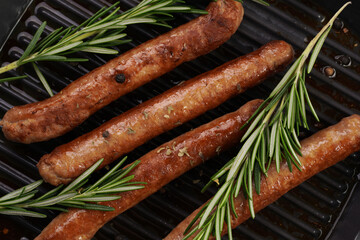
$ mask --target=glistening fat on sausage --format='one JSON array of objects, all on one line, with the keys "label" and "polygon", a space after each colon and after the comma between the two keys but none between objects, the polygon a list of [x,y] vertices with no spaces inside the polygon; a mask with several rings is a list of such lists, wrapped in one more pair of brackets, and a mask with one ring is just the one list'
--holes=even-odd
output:
[{"label": "glistening fat on sausage", "polygon": [[92,131],[68,143],[55,148],[51,153],[43,156],[38,163],[40,173],[44,180],[54,185],[65,184],[71,181],[100,159],[104,158],[102,166],[107,165],[122,155],[127,153],[156,136],[167,131],[216,107],[230,98],[260,83],[269,76],[283,69],[293,58],[293,48],[284,41],[272,41],[254,52],[229,62],[213,70],[203,74],[169,90],[158,96],[147,101],[111,120]]},{"label": "glistening fat on sausage", "polygon": [[170,71],[184,62],[192,60],[215,49],[228,40],[237,30],[243,16],[243,9],[241,4],[233,0],[219,0],[208,5],[208,14],[199,17],[167,33],[149,41],[127,52],[85,75],[72,83],[55,96],[40,102],[14,107],[7,112],[0,123],[4,134],[7,139],[18,142],[27,143],[45,141],[65,134],[83,122],[91,115],[121,96]]},{"label": "glistening fat on sausage", "polygon": [[146,182],[145,189],[121,193],[121,198],[115,201],[103,203],[109,206],[114,207],[116,211],[110,212],[105,212],[77,209],[73,209],[66,213],[62,213],[50,223],[36,239],[38,240],[73,239],[90,239],[95,234],[97,230],[114,217],[135,205],[158,190],[169,182],[217,154],[219,147],[224,150],[238,143],[243,135],[244,130],[240,130],[241,126],[246,122],[261,104],[262,100],[253,100],[234,112],[221,117],[209,123],[199,127],[170,141],[162,145],[140,158],[140,163],[130,174],[136,177],[131,181],[140,182]]},{"label": "glistening fat on sausage", "polygon": [[[319,131],[312,136],[306,139],[301,142],[302,147],[301,152],[303,156],[300,159],[302,163],[301,172],[296,169],[290,172],[285,160],[281,163],[280,173],[277,173],[274,163],[269,169],[267,179],[262,175],[261,188],[261,195],[257,195],[254,189],[253,198],[254,210],[257,212],[264,208],[268,205],[275,201],[288,191],[305,181],[319,172],[331,166],[344,159],[351,154],[360,150],[360,115],[353,115],[344,119],[337,124],[326,129]],[[238,218],[232,217],[232,228],[234,228],[246,220],[250,217],[248,202],[244,199],[244,195],[240,193],[235,200],[235,207]],[[180,240],[184,237],[183,233],[189,224],[202,207],[200,207],[176,227],[164,240]],[[222,234],[226,234],[226,226]],[[190,239],[193,239],[194,235]]]}]

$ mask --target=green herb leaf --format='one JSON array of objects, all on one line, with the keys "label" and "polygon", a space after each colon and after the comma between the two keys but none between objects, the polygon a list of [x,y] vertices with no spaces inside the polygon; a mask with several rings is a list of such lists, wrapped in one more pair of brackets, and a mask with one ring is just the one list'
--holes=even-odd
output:
[{"label": "green herb leaf", "polygon": [[46,215],[39,213],[23,209],[0,209],[0,214],[7,215],[22,216],[38,218],[46,218]]},{"label": "green herb leaf", "polygon": [[82,44],[84,42],[82,41],[79,41],[66,45],[63,46],[55,49],[51,51],[47,52],[46,52],[45,56],[54,55],[65,52],[66,51],[74,48]]},{"label": "green herb leaf", "polygon": [[35,58],[28,61],[24,61],[24,63],[36,61],[65,61],[67,57],[54,55],[46,56],[47,55],[43,56],[35,57]]},{"label": "green herb leaf", "polygon": [[64,194],[69,192],[77,188],[80,184],[82,182],[86,179],[100,166],[104,159],[101,159],[92,166],[84,172],[76,179],[64,189],[60,192],[60,194]]},{"label": "green herb leaf", "polygon": [[77,195],[77,193],[75,192],[71,193],[62,194],[58,196],[47,199],[46,200],[38,201],[31,203],[27,204],[26,207],[35,207],[33,208],[40,207],[49,206],[57,204],[67,199],[69,199]]},{"label": "green herb leaf", "polygon": [[88,198],[84,197],[78,198],[81,199],[82,201],[91,202],[101,202],[112,201],[122,198],[119,196],[110,196],[104,195],[106,196],[89,197]]},{"label": "green herb leaf", "polygon": [[115,40],[117,40],[125,37],[126,36],[128,35],[126,34],[120,34],[118,35],[107,37],[102,38],[90,41],[88,44],[91,45],[96,45],[98,44],[111,42]]},{"label": "green herb leaf", "polygon": [[0,202],[6,201],[10,199],[18,198],[21,194],[25,194],[29,192],[30,192],[35,189],[43,183],[43,180],[39,180],[26,186],[16,190],[12,192],[7,194],[0,198]]},{"label": "green herb leaf", "polygon": [[35,72],[43,85],[46,90],[50,96],[53,96],[53,93],[50,87],[45,78],[38,67],[37,66],[36,64],[32,63],[33,69],[34,67]]},{"label": "green herb leaf", "polygon": [[0,83],[7,82],[15,80],[22,79],[27,77],[26,75],[22,75],[20,76],[12,77],[4,78],[0,79]]},{"label": "green herb leaf", "polygon": [[322,35],[314,49],[309,61],[308,66],[307,74],[308,72],[308,75],[311,71],[323,45],[331,29],[331,26],[328,27],[328,28],[323,35]]},{"label": "green herb leaf", "polygon": [[24,196],[16,198],[12,200],[4,201],[0,203],[0,206],[15,205],[26,201],[32,198],[35,194],[24,194]]},{"label": "green herb leaf", "polygon": [[30,55],[35,47],[43,32],[47,23],[46,24],[46,20],[45,22],[43,22],[34,35],[31,41],[26,49],[23,54],[18,61],[20,62],[22,61]]},{"label": "green herb leaf", "polygon": [[78,49],[74,49],[80,51],[93,53],[102,54],[118,54],[118,51],[113,49],[104,48],[100,47],[96,47],[84,46],[86,47],[82,47]]}]

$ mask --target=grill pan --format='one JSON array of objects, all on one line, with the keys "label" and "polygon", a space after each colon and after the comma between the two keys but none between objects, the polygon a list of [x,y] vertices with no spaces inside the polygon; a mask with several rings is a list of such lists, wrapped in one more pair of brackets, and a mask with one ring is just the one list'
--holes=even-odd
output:
[{"label": "grill pan", "polygon": [[[49,152],[57,146],[67,142],[95,128],[104,122],[159,94],[181,82],[254,50],[271,40],[282,39],[292,44],[298,54],[344,1],[276,0],[271,1],[271,7],[264,7],[247,0],[244,5],[245,17],[237,33],[225,44],[213,52],[189,63],[185,63],[176,69],[112,103],[98,112],[76,129],[62,137],[42,143],[26,145],[9,142],[0,133],[0,196],[40,178],[35,165],[42,155]],[[360,210],[360,192],[358,181],[360,155],[357,152],[344,161],[322,172],[288,193],[256,215],[255,220],[249,220],[234,230],[234,239],[355,239],[360,229],[360,223],[356,223]],[[360,113],[360,44],[358,36],[360,29],[356,23],[360,21],[360,3],[356,2],[341,15],[345,24],[345,29],[332,30],[314,69],[307,81],[308,91],[321,121],[317,123],[310,116],[310,130],[301,131],[301,139],[309,136],[320,129],[337,122],[342,118],[355,113]],[[195,209],[212,196],[217,188],[211,188],[204,194],[200,193],[201,188],[206,184],[211,175],[236,153],[237,149],[233,149],[188,172],[133,208],[120,215],[106,225],[96,234],[95,239],[116,239],[143,240],[160,239]],[[1,62],[10,62],[18,59],[42,21],[48,21],[47,32],[59,27],[79,24],[102,7],[111,5],[114,1],[98,0],[14,0],[10,1],[0,0],[0,9],[5,13],[0,15],[2,35],[0,36]],[[128,154],[129,159],[134,160],[163,143],[189,130],[236,109],[251,99],[266,97],[282,76],[280,73],[260,85],[210,111],[196,119],[187,123],[152,140]],[[21,71],[29,75],[26,79],[0,85],[0,117],[11,107],[45,99],[47,94],[31,70],[25,66],[16,72],[12,71],[8,76],[18,76]],[[72,81],[91,70],[103,64],[115,56],[109,56],[80,53],[91,60],[86,63],[77,64],[55,63],[41,63],[40,67],[53,90],[59,91]],[[45,219],[40,219],[6,216],[0,216],[0,239],[32,239],[59,213],[50,211],[43,211],[49,216]],[[128,27],[127,32],[134,42],[117,47],[120,53],[130,49],[143,42],[167,31],[167,29],[146,25]],[[170,25],[177,26],[186,22],[195,17],[188,14],[179,14]],[[331,79],[323,74],[322,69],[326,66],[332,66],[336,71],[336,77]],[[351,65],[346,67],[335,59],[342,54],[351,58]],[[137,4],[139,0],[121,0],[121,9],[127,9]],[[203,10],[209,0],[197,0],[189,3]],[[42,185],[39,193],[45,193],[52,186]]]}]

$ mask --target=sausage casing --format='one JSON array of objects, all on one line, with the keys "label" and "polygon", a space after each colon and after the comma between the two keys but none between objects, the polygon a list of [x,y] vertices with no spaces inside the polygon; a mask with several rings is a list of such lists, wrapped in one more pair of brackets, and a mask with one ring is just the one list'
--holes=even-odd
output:
[{"label": "sausage casing", "polygon": [[104,158],[103,167],[117,158],[143,144],[154,137],[175,127],[212,109],[234,96],[259,83],[275,72],[280,70],[293,59],[293,51],[290,45],[282,41],[272,41],[254,52],[229,62],[209,72],[205,73],[169,90],[158,96],[143,103],[119,116],[112,119],[96,129],[68,143],[55,148],[51,153],[43,156],[38,163],[40,173],[44,180],[54,185],[58,185],[62,183],[67,183],[79,175],[101,158]]},{"label": "sausage casing", "polygon": [[92,131],[68,143],[55,148],[51,153],[43,156],[38,163],[38,168],[44,180],[54,185],[65,184],[71,181],[100,159],[104,158],[102,166],[107,165],[122,155],[131,151],[156,136],[169,130],[214,108],[232,97],[261,82],[272,74],[284,68],[293,59],[293,48],[284,41],[272,41],[254,52],[229,62],[213,70],[198,76],[157,96],[114,118]]},{"label": "sausage casing", "polygon": [[[208,14],[199,17],[167,33],[149,41],[125,53],[78,79],[54,96],[43,101],[15,107],[9,110],[4,116],[1,122],[4,134],[7,139],[18,142],[27,143],[45,141],[63,135],[82,123],[91,115],[113,101],[152,80],[170,71],[184,62],[192,60],[217,48],[231,37],[237,30],[243,16],[243,9],[241,4],[233,0],[221,0],[210,3],[207,9]],[[124,82],[121,80],[125,77]]]},{"label": "sausage casing", "polygon": [[77,209],[73,209],[66,213],[62,213],[49,224],[38,237],[37,240],[52,239],[90,239],[95,234],[97,230],[114,217],[135,205],[158,190],[169,182],[217,154],[219,148],[226,149],[234,145],[239,142],[245,130],[240,130],[241,126],[246,122],[261,104],[262,100],[253,100],[234,112],[223,116],[178,137],[169,142],[164,144],[140,158],[140,163],[130,174],[136,177],[131,181],[140,182],[146,182],[145,189],[121,193],[121,198],[115,201],[102,203],[115,208],[115,211],[109,212],[92,211]]},{"label": "sausage casing", "polygon": [[[286,161],[281,163],[280,173],[277,173],[274,163],[269,169],[267,178],[262,175],[261,188],[261,196],[254,191],[253,196],[253,203],[255,212],[259,211],[278,199],[287,192],[316,174],[321,171],[331,166],[344,159],[351,154],[360,150],[360,115],[353,115],[344,119],[337,124],[318,132],[301,142],[301,152],[303,156],[299,158],[302,162],[301,171],[295,169],[290,173]],[[232,217],[232,228],[234,228],[249,218],[250,214],[248,203],[241,192],[234,202],[238,218]],[[200,207],[176,227],[164,240],[178,240],[183,239],[185,230],[189,224],[202,207]],[[222,234],[226,234],[226,226]]]}]

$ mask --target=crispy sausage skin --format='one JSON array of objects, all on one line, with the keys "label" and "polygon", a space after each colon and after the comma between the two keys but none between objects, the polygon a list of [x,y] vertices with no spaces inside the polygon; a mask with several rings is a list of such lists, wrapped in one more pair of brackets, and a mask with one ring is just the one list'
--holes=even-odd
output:
[{"label": "crispy sausage skin", "polygon": [[[236,31],[243,17],[243,9],[241,4],[233,0],[219,0],[208,5],[208,14],[199,17],[167,33],[149,41],[129,51],[78,79],[69,85],[55,96],[40,102],[14,107],[7,112],[0,123],[3,127],[3,132],[6,138],[12,141],[27,143],[45,141],[65,134],[83,122],[91,115],[121,96],[170,71],[184,62],[192,60],[217,48],[231,37]],[[126,77],[122,83],[121,77]]]},{"label": "crispy sausage skin", "polygon": [[143,103],[119,116],[114,118],[92,131],[68,143],[55,148],[51,153],[43,156],[38,163],[38,169],[44,180],[54,185],[65,184],[71,181],[100,159],[104,158],[103,166],[107,165],[122,155],[131,151],[156,136],[200,115],[224,102],[231,97],[261,82],[270,75],[280,70],[293,59],[293,48],[284,41],[272,41],[254,52],[229,62],[209,72],[205,73],[169,90],[158,96]]},{"label": "crispy sausage skin", "polygon": [[[263,176],[261,183],[261,195],[257,195],[254,190],[253,198],[254,210],[257,212],[269,205],[290,190],[321,171],[331,166],[344,159],[351,154],[360,150],[360,115],[353,115],[344,119],[337,124],[316,133],[312,136],[300,142],[302,146],[301,150],[303,157],[300,157],[302,163],[301,172],[296,169],[290,172],[285,160],[281,165],[281,170],[278,175],[274,164],[270,167],[267,178]],[[234,228],[248,219],[250,215],[248,204],[242,193],[235,200],[236,211],[238,218],[232,217],[232,228]],[[177,226],[164,240],[178,240],[183,239],[185,230],[191,221],[196,215],[201,208],[199,208]],[[223,234],[226,234],[226,227]]]},{"label": "crispy sausage skin", "polygon": [[100,228],[108,221],[119,214],[130,208],[157,191],[162,187],[174,179],[212,157],[216,155],[219,148],[226,149],[239,142],[245,130],[240,130],[241,126],[246,122],[260,105],[263,100],[253,100],[234,112],[223,116],[207,124],[203,125],[164,144],[140,158],[140,164],[129,174],[134,174],[135,178],[131,181],[140,182],[147,182],[144,189],[121,193],[121,198],[115,201],[104,203],[103,204],[116,208],[114,212],[105,212],[74,209],[67,213],[62,213],[50,223],[36,239],[38,240],[53,239],[90,239],[96,232]]}]

